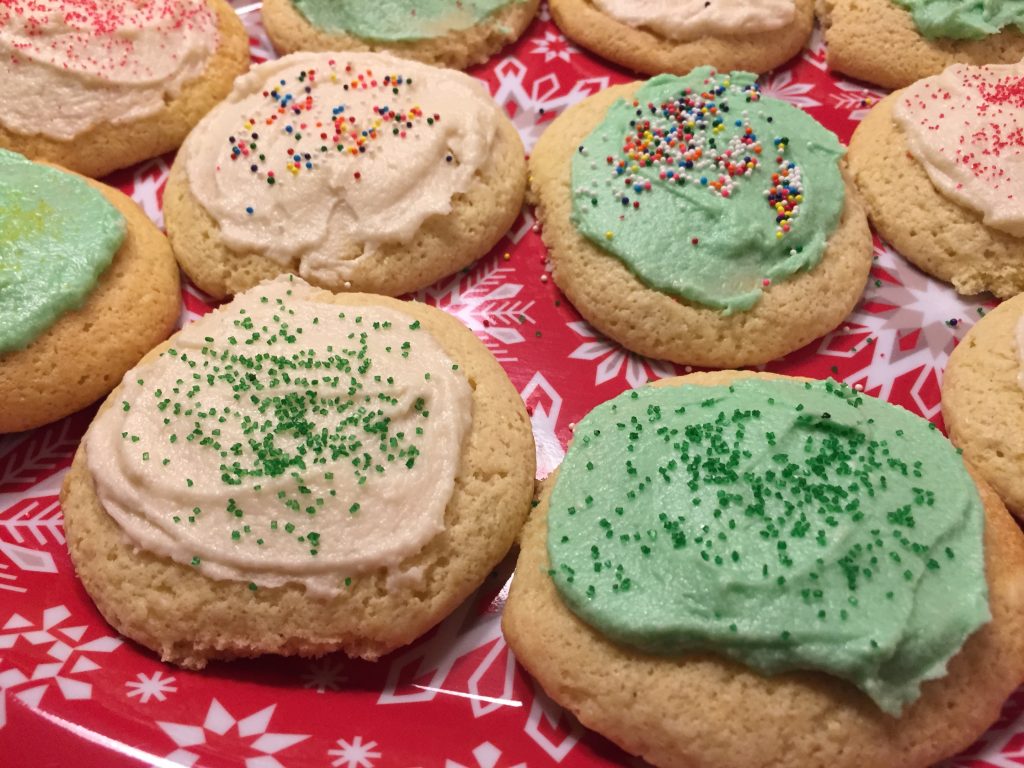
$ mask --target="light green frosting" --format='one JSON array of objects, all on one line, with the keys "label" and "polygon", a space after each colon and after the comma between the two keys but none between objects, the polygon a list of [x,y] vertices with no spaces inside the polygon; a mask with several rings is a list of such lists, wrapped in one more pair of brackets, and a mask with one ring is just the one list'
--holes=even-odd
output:
[{"label": "light green frosting", "polygon": [[0,149],[0,354],[23,348],[45,331],[65,312],[81,306],[121,245],[125,235],[125,225],[121,214],[96,191],[79,178],[49,167],[32,163],[21,155]]},{"label": "light green frosting", "polygon": [[1024,32],[1024,0],[893,0],[897,5],[910,11],[915,25],[925,38],[979,39],[999,32],[1004,28],[1012,25]]},{"label": "light green frosting", "polygon": [[[604,120],[584,141],[571,162],[572,222],[583,235],[619,258],[642,282],[663,293],[730,313],[751,308],[761,296],[766,280],[780,281],[817,265],[843,209],[845,189],[837,162],[845,151],[836,137],[806,113],[780,101],[761,97],[753,73],[716,74],[702,66],[683,78],[662,74],[642,85],[631,104],[620,99],[611,106]],[[784,196],[785,216],[781,216],[766,196],[773,189]],[[790,174],[776,185],[773,175]]]},{"label": "light green frosting", "polygon": [[793,670],[819,670],[853,682],[883,710],[894,715],[919,696],[921,682],[945,675],[946,664],[970,634],[990,619],[983,555],[984,510],[977,492],[956,450],[934,427],[913,414],[832,382],[742,380],[732,386],[649,388],[627,393],[597,407],[580,422],[550,497],[548,548],[556,588],[571,610],[610,639],[659,655],[712,650],[767,674]]},{"label": "light green frosting", "polygon": [[499,9],[519,0],[373,0],[293,0],[295,7],[314,26],[333,32],[342,32],[362,39],[388,41],[418,40],[441,36],[451,31],[469,28]]}]

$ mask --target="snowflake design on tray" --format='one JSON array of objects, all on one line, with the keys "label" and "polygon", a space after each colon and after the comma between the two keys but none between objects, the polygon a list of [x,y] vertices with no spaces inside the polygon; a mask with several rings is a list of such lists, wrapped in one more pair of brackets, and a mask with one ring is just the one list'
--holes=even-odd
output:
[{"label": "snowflake design on tray", "polygon": [[315,690],[319,695],[329,691],[338,691],[349,678],[345,673],[345,662],[334,656],[330,656],[315,660],[308,664],[307,671],[302,674],[303,688]]},{"label": "snowflake design on tray", "polygon": [[238,720],[214,697],[210,703],[205,718],[201,724],[158,721],[156,724],[177,747],[165,756],[168,760],[184,766],[195,766],[202,756],[199,752],[234,756],[246,768],[284,768],[284,765],[274,756],[311,737],[306,734],[279,733],[268,730],[277,705],[273,704]]},{"label": "snowflake design on tray", "polygon": [[845,80],[838,80],[833,84],[838,91],[829,94],[829,105],[838,111],[845,112],[849,120],[858,124],[884,96],[884,92],[861,84]]},{"label": "snowflake design on tray", "polygon": [[135,680],[125,681],[125,685],[129,690],[125,693],[128,698],[137,697],[140,703],[146,704],[154,698],[158,703],[166,700],[169,694],[177,692],[176,678],[158,670],[149,675],[138,673]]},{"label": "snowflake design on tray", "polygon": [[515,362],[518,358],[510,348],[525,342],[524,331],[538,323],[531,313],[536,301],[522,297],[524,285],[509,280],[515,273],[515,269],[509,265],[506,256],[495,253],[477,264],[467,273],[460,273],[437,286],[421,290],[415,295],[416,299],[441,309],[456,317],[476,334],[500,362]]},{"label": "snowflake design on tray", "polygon": [[[63,520],[57,496],[31,497],[5,499],[6,494],[0,494],[0,591],[25,593],[28,588],[15,584],[19,576],[13,569],[23,572],[55,574],[59,571],[53,556],[46,548],[50,546],[61,547],[65,541],[62,525]],[[34,548],[24,545],[32,543],[40,548]]]},{"label": "snowflake design on tray", "polygon": [[549,63],[556,59],[570,63],[572,55],[578,53],[578,49],[572,44],[558,31],[545,30],[541,35],[530,39],[530,43],[534,46],[530,54],[542,56],[545,63]]},{"label": "snowflake design on tray", "polygon": [[110,654],[123,644],[119,638],[103,635],[84,641],[90,626],[83,624],[69,624],[72,613],[64,604],[44,608],[37,623],[18,613],[12,613],[0,629],[0,651],[18,651],[7,655],[8,660],[14,660],[16,667],[0,668],[0,730],[6,725],[6,697],[12,695],[32,709],[38,709],[44,696],[53,683],[65,701],[84,701],[93,697],[93,683],[78,677],[101,668],[97,654]]},{"label": "snowflake design on tray", "polygon": [[451,759],[445,761],[445,768],[507,768],[527,768],[527,764],[523,762],[514,764],[502,761],[503,751],[487,740],[472,750],[472,762],[464,763]]},{"label": "snowflake design on tray", "polygon": [[814,90],[814,83],[795,81],[793,70],[785,69],[762,77],[760,81],[761,93],[763,97],[774,98],[804,109],[819,107],[822,103],[808,95]]},{"label": "snowflake design on tray", "polygon": [[566,324],[571,330],[584,339],[569,355],[570,359],[596,362],[594,384],[601,385],[614,380],[624,373],[626,384],[631,388],[639,387],[650,381],[676,375],[676,370],[672,363],[642,357],[626,350],[616,343],[605,338],[584,321],[573,321]]},{"label": "snowflake design on tray", "polygon": [[819,354],[837,358],[864,360],[862,366],[844,377],[848,384],[861,384],[866,392],[886,400],[894,400],[894,388],[899,382],[908,381],[907,404],[929,420],[939,414],[939,388],[942,372],[954,347],[984,312],[986,305],[983,301],[961,297],[952,287],[934,280],[902,260],[888,245],[880,244],[875,247],[875,263],[863,298],[845,324],[822,339],[818,348]]},{"label": "snowflake design on tray", "polygon": [[351,742],[342,738],[337,740],[336,747],[328,750],[328,755],[333,758],[331,765],[335,768],[374,768],[374,761],[382,757],[382,753],[377,750],[377,742],[373,741],[364,742],[362,736],[354,736]]}]

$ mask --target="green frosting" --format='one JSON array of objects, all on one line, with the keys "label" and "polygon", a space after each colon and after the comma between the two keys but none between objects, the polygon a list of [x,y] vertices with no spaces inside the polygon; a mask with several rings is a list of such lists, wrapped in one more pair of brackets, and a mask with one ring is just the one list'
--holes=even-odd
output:
[{"label": "green frosting", "polygon": [[742,380],[732,386],[651,388],[626,393],[597,407],[580,422],[550,498],[548,548],[555,584],[571,611],[611,639],[658,655],[713,650],[768,675],[789,670],[819,670],[846,679],[867,693],[882,710],[894,715],[920,695],[920,682],[945,675],[947,662],[972,632],[989,620],[983,551],[984,511],[976,489],[956,451],[934,426],[910,413],[836,383]]},{"label": "green frosting", "polygon": [[314,26],[330,31],[346,33],[362,39],[389,41],[418,40],[441,36],[451,31],[469,28],[499,9],[519,0],[393,0],[293,0],[295,7]]},{"label": "green frosting", "polygon": [[926,38],[978,39],[1000,32],[1003,28],[1012,25],[1024,32],[1024,0],[893,0],[897,5],[909,11],[918,30]]},{"label": "green frosting", "polygon": [[121,214],[96,191],[79,178],[49,167],[32,163],[21,155],[0,149],[0,354],[23,348],[45,331],[65,312],[81,306],[121,245],[125,235],[125,225]]},{"label": "green frosting", "polygon": [[572,160],[573,223],[584,236],[616,256],[648,286],[676,297],[730,312],[749,309],[758,301],[767,281],[783,280],[818,263],[843,209],[845,189],[837,162],[845,151],[836,137],[806,113],[777,100],[762,97],[751,73],[718,74],[703,66],[682,77],[659,75],[640,87],[633,102],[615,101],[601,124],[587,137]]}]

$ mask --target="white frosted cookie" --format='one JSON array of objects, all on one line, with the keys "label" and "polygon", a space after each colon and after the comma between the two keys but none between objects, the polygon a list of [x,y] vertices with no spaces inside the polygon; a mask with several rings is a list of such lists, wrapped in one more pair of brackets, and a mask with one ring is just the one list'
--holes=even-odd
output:
[{"label": "white frosted cookie", "polygon": [[177,148],[196,122],[228,93],[233,79],[249,67],[248,38],[238,17],[225,0],[71,0],[13,0],[0,6],[0,146],[92,176],[98,177]]},{"label": "white frosted cookie", "polygon": [[550,8],[553,19],[566,36],[583,47],[618,64],[648,75],[663,73],[684,74],[697,66],[710,65],[723,70],[745,70],[762,73],[785,63],[802,49],[811,35],[814,23],[814,0],[656,0],[551,0]]},{"label": "white frosted cookie", "polygon": [[505,373],[477,339],[453,317],[423,305],[361,294],[335,296],[289,276],[255,288],[183,329],[128,373],[92,423],[61,491],[69,549],[82,582],[110,624],[173,663],[199,669],[209,660],[271,653],[313,655],[339,650],[372,660],[419,637],[467,597],[506,554],[529,509],[533,489],[534,447],[526,411]]},{"label": "white frosted cookie", "polygon": [[970,294],[989,291],[1005,299],[1024,290],[1024,158],[1018,143],[1024,123],[1017,94],[1024,85],[1024,68],[1020,64],[978,67],[956,64],[936,76],[923,79],[881,101],[859,125],[850,142],[849,165],[873,223],[880,235],[908,260],[926,272],[953,285],[959,293]]},{"label": "white frosted cookie", "polygon": [[398,295],[419,289],[470,264],[496,244],[519,214],[525,183],[523,148],[515,129],[477,81],[464,74],[376,53],[299,53],[261,65],[237,81],[231,97],[212,111],[188,138],[175,161],[164,198],[167,232],[182,268],[202,290],[220,299],[274,276],[291,272],[325,288]]}]

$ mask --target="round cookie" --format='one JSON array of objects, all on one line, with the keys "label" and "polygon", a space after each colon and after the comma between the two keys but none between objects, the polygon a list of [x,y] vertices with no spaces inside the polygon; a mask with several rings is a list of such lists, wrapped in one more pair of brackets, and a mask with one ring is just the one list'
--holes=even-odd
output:
[{"label": "round cookie", "polygon": [[492,55],[521,36],[536,15],[540,0],[515,0],[467,29],[455,29],[438,36],[413,40],[373,40],[315,26],[296,8],[292,0],[265,0],[262,10],[264,25],[275,50],[281,55],[298,51],[359,51],[390,52],[396,55],[438,66],[461,69],[485,62]]},{"label": "round cookie", "polygon": [[172,331],[179,317],[181,302],[179,272],[167,240],[136,203],[116,189],[90,179],[83,179],[124,217],[127,235],[82,307],[65,312],[26,347],[0,355],[0,433],[23,431],[56,421],[87,406],[111,391],[126,371]]},{"label": "round cookie", "polygon": [[818,17],[824,31],[827,62],[831,70],[890,89],[902,88],[924,77],[937,74],[955,62],[976,65],[1019,62],[1024,56],[1024,34],[1011,27],[981,40],[927,39],[917,29],[910,12],[898,6],[891,0],[820,0],[817,7]]},{"label": "round cookie", "polygon": [[69,139],[45,135],[41,132],[28,134],[14,131],[0,120],[0,146],[33,158],[53,162],[80,173],[97,178],[176,149],[203,115],[226,96],[235,77],[246,71],[250,61],[248,36],[240,20],[226,0],[206,0],[215,15],[219,40],[202,73],[197,79],[186,82],[177,94],[164,94],[164,106],[153,113],[131,120],[113,122],[106,120]]},{"label": "round cookie", "polygon": [[610,88],[568,109],[542,135],[530,159],[530,196],[536,204],[538,220],[543,224],[542,237],[549,250],[555,281],[585,319],[602,333],[638,354],[680,363],[712,367],[735,367],[762,364],[793,351],[837,327],[858,302],[871,267],[872,245],[866,218],[855,196],[847,192],[841,218],[817,267],[772,285],[750,309],[729,314],[655,290],[640,280],[622,261],[583,236],[571,220],[573,191],[570,187],[570,164],[584,138],[601,122],[610,106],[619,99],[629,99],[642,83],[631,83]]},{"label": "round cookie", "polygon": [[963,450],[965,458],[1000,495],[1008,508],[1019,519],[1024,521],[1024,436],[1020,427],[1024,422],[1024,389],[1021,374],[1024,364],[1021,347],[1020,324],[1024,311],[1024,295],[1019,295],[1003,303],[979,321],[959,344],[950,357],[942,385],[942,405],[943,415],[951,440]]},{"label": "round cookie", "polygon": [[967,295],[988,291],[1005,299],[1024,290],[1024,260],[1022,239],[985,225],[980,214],[956,203],[937,190],[922,166],[910,153],[904,133],[894,121],[892,111],[904,91],[897,91],[879,102],[858,126],[850,141],[848,156],[849,171],[865,205],[870,220],[881,236],[909,261],[927,273],[952,284],[959,293]]},{"label": "round cookie", "polygon": [[796,0],[796,17],[790,26],[776,31],[725,36],[707,36],[685,41],[672,40],[642,28],[627,25],[597,9],[591,0],[551,0],[550,9],[552,17],[562,32],[575,43],[615,63],[641,73],[650,74],[668,73],[683,74],[698,66],[709,65],[721,70],[743,70],[763,73],[785,63],[802,49],[810,37],[814,24],[814,0]]},{"label": "round cookie", "polygon": [[[924,684],[922,697],[898,718],[887,715],[850,684],[820,673],[800,672],[766,677],[716,654],[704,653],[669,658],[650,655],[610,642],[574,615],[565,605],[548,574],[547,518],[554,477],[546,482],[539,503],[522,533],[522,550],[503,618],[503,631],[517,658],[555,701],[568,709],[582,722],[631,752],[662,768],[722,768],[739,765],[815,768],[857,768],[868,765],[924,768],[969,746],[998,716],[1003,702],[1024,676],[1024,614],[1020,600],[1024,583],[1024,539],[998,498],[982,480],[976,480],[986,509],[985,539],[987,580],[993,620],[973,635],[950,663],[948,676]],[[746,377],[771,378],[771,374],[725,371],[664,380],[654,386],[721,385]]]},{"label": "round cookie", "polygon": [[[208,577],[195,568],[134,546],[99,500],[88,457],[89,434],[81,445],[64,483],[61,496],[70,553],[81,581],[105,617],[118,631],[159,653],[163,660],[198,670],[210,660],[273,654],[313,656],[341,649],[350,656],[373,660],[419,637],[469,596],[508,551],[528,513],[534,485],[534,445],[526,409],[503,370],[472,333],[451,316],[425,305],[362,294],[338,296],[318,294],[315,301],[399,312],[415,319],[408,327],[428,332],[464,375],[472,401],[472,420],[464,437],[450,498],[443,510],[443,530],[430,538],[422,549],[400,561],[402,572],[393,580],[385,567],[356,574],[335,595],[314,595],[293,580],[275,587],[248,585],[243,581]],[[146,357],[148,362],[172,348],[178,335]],[[101,410],[118,407],[123,387],[113,393]]]},{"label": "round cookie", "polygon": [[[273,259],[251,247],[226,243],[222,226],[195,196],[189,173],[189,148],[211,134],[209,122],[217,118],[218,111],[232,108],[228,102],[210,114],[186,142],[175,161],[164,194],[164,210],[168,235],[181,267],[197,286],[217,300],[237,293],[275,276],[291,271],[328,290],[360,291],[396,296],[423,288],[465,267],[490,250],[503,237],[520,213],[526,182],[526,165],[522,143],[515,128],[496,105],[488,103],[485,109],[496,123],[486,159],[476,168],[463,191],[456,191],[448,201],[449,212],[429,214],[404,242],[399,237],[370,245],[355,238],[338,238],[333,246],[314,246],[326,277],[309,272],[303,265],[308,256],[292,254]],[[469,77],[449,70],[436,70],[380,54],[354,54],[352,60],[376,62],[381,68],[464,78]],[[280,67],[297,66],[310,62],[327,62],[327,54],[295,54],[263,67],[276,67],[268,77],[276,77]],[[236,92],[261,75],[262,69],[257,68],[236,86]],[[340,187],[318,198],[344,194]],[[275,185],[276,195],[288,194],[280,183]],[[325,163],[345,161],[332,154]],[[257,187],[267,186],[262,176],[256,180]],[[434,172],[433,166],[423,165],[423,173]],[[330,264],[340,265],[331,273]],[[278,169],[278,177],[289,177]],[[416,179],[415,171],[407,178]],[[387,188],[377,193],[387,195]]]}]

